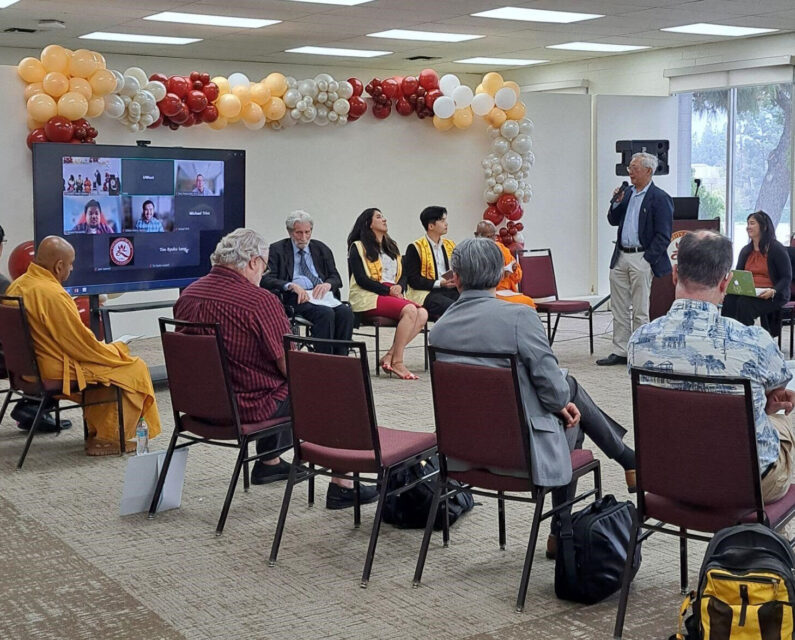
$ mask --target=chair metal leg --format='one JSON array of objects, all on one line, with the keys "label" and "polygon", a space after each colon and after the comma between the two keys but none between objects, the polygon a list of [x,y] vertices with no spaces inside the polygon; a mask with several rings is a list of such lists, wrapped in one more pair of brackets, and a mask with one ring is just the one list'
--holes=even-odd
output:
[{"label": "chair metal leg", "polygon": [[524,609],[530,573],[532,568],[533,558],[536,546],[545,499],[547,491],[543,489],[539,491],[534,511],[530,535],[518,594],[516,604],[516,612],[521,613]]},{"label": "chair metal leg", "polygon": [[680,552],[680,588],[682,596],[688,594],[688,571],[687,548],[687,538],[685,537],[686,533],[686,529],[680,527],[680,532],[681,536],[679,540]]},{"label": "chair metal leg", "polygon": [[589,332],[589,339],[590,353],[592,356],[594,352],[593,331],[593,312],[592,310],[588,312]]},{"label": "chair metal leg", "polygon": [[550,347],[554,342],[554,341],[558,327],[561,316],[561,314],[557,314],[556,317],[556,321],[549,337],[549,339]]},{"label": "chair metal leg", "polygon": [[428,327],[426,322],[423,332],[424,336],[424,370],[428,371],[429,367],[428,346],[428,331],[429,333]]},{"label": "chair metal leg", "polygon": [[423,537],[413,580],[413,587],[419,587],[426,559],[436,513],[437,513],[442,491],[446,489],[446,475],[443,479],[441,473],[436,477],[434,493]]},{"label": "chair metal leg", "polygon": [[[388,481],[392,471],[388,469],[385,475],[382,470],[379,473],[379,496],[365,562],[360,586],[365,589],[368,584],[374,558],[382,517],[382,513],[388,487]],[[358,492],[358,482],[357,484],[357,494]]]},{"label": "chair metal leg", "polygon": [[596,490],[596,500],[603,498],[603,493],[601,473],[600,462],[599,460],[595,460],[596,464],[595,468],[593,469],[594,479],[594,486]]},{"label": "chair metal leg", "polygon": [[6,393],[6,395],[0,410],[0,420],[1,422],[5,414],[13,392],[10,388]]},{"label": "chair metal leg", "polygon": [[361,507],[359,473],[354,473],[354,517],[354,527],[359,528],[361,524]]},{"label": "chair metal leg", "polygon": [[[449,533],[449,504],[448,487],[445,487],[445,494],[443,498],[444,502],[443,521],[443,547],[449,547],[450,536]],[[432,509],[431,514],[435,519],[436,513]]]},{"label": "chair metal leg", "polygon": [[498,493],[498,516],[499,538],[499,545],[501,550],[505,550],[506,546],[506,535],[505,512],[505,507],[504,492],[500,491]]},{"label": "chair metal leg", "polygon": [[21,455],[17,464],[17,470],[21,469],[35,433],[39,426],[45,412],[44,409],[48,399],[46,396],[40,403],[32,425],[29,432]]},{"label": "chair metal leg", "polygon": [[624,569],[614,631],[614,640],[621,640],[627,607],[628,603],[629,589],[632,579],[632,565],[638,543],[638,539],[640,531],[640,522],[636,520],[637,516],[633,516],[632,528],[627,549],[627,556]]},{"label": "chair metal leg", "polygon": [[120,387],[115,387],[116,392],[117,412],[119,434],[120,456],[124,456],[126,447],[125,429],[124,420],[122,400],[122,391]]},{"label": "chair metal leg", "polygon": [[281,540],[286,520],[293,488],[296,482],[297,468],[294,460],[291,467],[279,517],[270,555],[268,564],[271,567],[275,566]]},{"label": "chair metal leg", "polygon": [[375,333],[375,366],[376,376],[380,376],[380,331],[378,325],[374,325]]},{"label": "chair metal leg", "polygon": [[150,519],[154,518],[167,474],[173,455],[174,449],[178,440],[178,436],[179,432],[177,427],[175,426],[173,434],[168,446],[165,457],[162,469],[158,478],[150,507],[148,517]]},{"label": "chair metal leg", "polygon": [[793,351],[795,332],[795,310],[791,310],[790,326],[789,349],[789,358],[792,359],[793,357]]},{"label": "chair metal leg", "polygon": [[547,329],[548,339],[551,346],[552,340],[551,317],[551,314],[548,310],[547,315]]},{"label": "chair metal leg", "polygon": [[216,530],[216,536],[220,536],[223,531],[227,517],[239,478],[240,473],[244,460],[247,456],[248,450],[248,438],[244,437],[240,447],[239,452],[227,492],[225,500]]},{"label": "chair metal leg", "polygon": [[315,464],[309,464],[309,470],[310,474],[308,480],[308,487],[307,491],[308,507],[314,507],[315,491],[314,493],[315,485],[315,478],[314,474]]}]

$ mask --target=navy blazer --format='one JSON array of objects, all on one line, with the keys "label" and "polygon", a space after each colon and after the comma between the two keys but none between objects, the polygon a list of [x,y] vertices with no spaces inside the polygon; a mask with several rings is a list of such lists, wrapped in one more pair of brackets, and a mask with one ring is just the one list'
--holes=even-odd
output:
[{"label": "navy blazer", "polygon": [[[640,242],[644,249],[644,258],[651,266],[653,274],[658,277],[671,273],[672,267],[667,252],[672,233],[673,213],[673,202],[671,196],[651,182],[641,204],[638,228]],[[617,207],[613,208],[611,204],[608,214],[608,221],[613,226],[618,226],[617,240],[610,264],[611,270],[615,265],[618,259],[624,222],[632,190],[627,188],[621,201]]]},{"label": "navy blazer", "polygon": [[[292,282],[294,269],[294,253],[292,241],[289,237],[270,245],[269,251],[268,268],[261,282],[261,286],[272,291],[282,292],[286,284]],[[333,255],[328,246],[318,240],[312,239],[309,243],[309,251],[316,271],[323,282],[330,284],[333,295],[339,299],[342,285],[342,279],[336,267]]]}]

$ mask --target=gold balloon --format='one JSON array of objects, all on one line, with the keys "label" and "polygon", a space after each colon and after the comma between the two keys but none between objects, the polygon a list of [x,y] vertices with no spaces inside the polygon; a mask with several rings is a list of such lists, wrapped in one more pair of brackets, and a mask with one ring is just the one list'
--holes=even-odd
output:
[{"label": "gold balloon", "polygon": [[28,117],[40,122],[45,122],[57,115],[57,103],[53,98],[45,93],[41,93],[33,96],[28,100],[26,105]]},{"label": "gold balloon", "polygon": [[273,97],[263,108],[266,118],[271,121],[279,120],[286,114],[286,106],[281,98]]},{"label": "gold balloon", "polygon": [[246,104],[251,101],[251,97],[250,90],[249,86],[243,85],[239,85],[231,89],[231,94],[237,97],[241,104]]},{"label": "gold balloon", "polygon": [[434,115],[433,120],[433,124],[436,129],[440,131],[446,131],[450,129],[454,126],[453,117],[447,118],[439,118],[439,116]]},{"label": "gold balloon", "polygon": [[281,98],[288,89],[286,78],[282,73],[275,72],[268,75],[262,82],[270,90],[271,96]]},{"label": "gold balloon", "polygon": [[501,75],[495,72],[490,72],[484,75],[481,83],[488,94],[494,96],[499,89],[503,87],[504,81]]},{"label": "gold balloon", "polygon": [[238,114],[237,116],[230,118],[227,119],[227,124],[231,125],[237,123],[241,121],[241,116]]},{"label": "gold balloon", "polygon": [[26,122],[28,130],[32,131],[38,128],[43,128],[46,123],[38,121],[28,116]]},{"label": "gold balloon", "polygon": [[93,92],[91,84],[85,78],[74,77],[69,79],[69,91],[77,92],[83,95],[87,100],[91,98]]},{"label": "gold balloon", "polygon": [[69,91],[69,78],[61,72],[48,72],[43,79],[43,88],[46,93],[54,98],[58,98]]},{"label": "gold balloon", "polygon": [[94,56],[93,52],[85,49],[81,49],[74,51],[69,61],[69,75],[84,78],[88,78],[99,68],[99,64]]},{"label": "gold balloon", "polygon": [[494,107],[489,113],[486,117],[486,121],[492,126],[496,128],[501,126],[507,119],[506,112],[501,109]]},{"label": "gold balloon", "polygon": [[262,109],[259,105],[253,102],[249,102],[242,107],[240,115],[243,121],[250,124],[258,123],[264,116]]},{"label": "gold balloon", "polygon": [[89,81],[92,89],[95,96],[104,96],[114,91],[116,84],[116,79],[112,72],[106,69],[99,69],[92,74]]},{"label": "gold balloon", "polygon": [[41,53],[41,62],[47,72],[51,72],[56,71],[62,73],[66,73],[68,69],[68,59],[69,61],[68,51],[62,46],[53,44],[44,48]]},{"label": "gold balloon", "polygon": [[507,87],[513,89],[516,94],[517,98],[519,98],[520,94],[520,88],[518,84],[516,82],[512,81],[505,81],[503,85],[503,87]]},{"label": "gold balloon", "polygon": [[91,51],[98,66],[98,69],[106,69],[106,61],[104,57],[101,53],[95,51]]},{"label": "gold balloon", "polygon": [[465,129],[472,125],[473,119],[473,113],[470,106],[464,108],[456,109],[452,118],[454,126],[460,129]]},{"label": "gold balloon", "polygon": [[219,91],[219,95],[222,95],[230,93],[230,89],[227,77],[218,76],[211,79],[212,82],[218,86]]},{"label": "gold balloon", "polygon": [[94,118],[100,116],[104,111],[105,105],[103,97],[96,96],[89,99],[88,102],[88,109],[85,117]]},{"label": "gold balloon", "polygon": [[21,60],[18,64],[17,70],[20,77],[27,83],[41,82],[45,76],[46,72],[45,68],[37,58],[27,57]]},{"label": "gold balloon", "polygon": [[524,118],[526,113],[526,107],[524,103],[520,101],[516,101],[518,102],[510,109],[505,112],[507,119],[516,120],[520,120]]},{"label": "gold balloon", "polygon": [[88,101],[85,96],[77,92],[68,92],[59,98],[57,105],[58,115],[62,116],[70,120],[76,120],[82,118],[87,114],[88,108]]},{"label": "gold balloon", "polygon": [[242,107],[241,103],[237,96],[230,94],[224,94],[217,99],[216,105],[220,115],[228,119],[232,119],[240,115]]},{"label": "gold balloon", "polygon": [[271,98],[271,91],[265,84],[260,82],[261,83],[252,83],[250,87],[250,97],[251,101],[261,106],[265,105]]},{"label": "gold balloon", "polygon": [[482,84],[479,84],[476,88],[474,94],[475,92],[475,95],[483,93],[486,93],[486,90]]},{"label": "gold balloon", "polygon": [[24,92],[24,97],[26,102],[31,97],[38,94],[45,93],[41,82],[35,82],[27,85]]},{"label": "gold balloon", "polygon": [[227,120],[225,117],[219,116],[216,120],[208,124],[209,127],[214,130],[220,130],[224,129],[227,125]]}]

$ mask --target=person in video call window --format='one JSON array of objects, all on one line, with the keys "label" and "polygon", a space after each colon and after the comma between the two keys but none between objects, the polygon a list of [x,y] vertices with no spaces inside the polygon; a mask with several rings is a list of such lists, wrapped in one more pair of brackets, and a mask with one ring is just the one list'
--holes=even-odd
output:
[{"label": "person in video call window", "polygon": [[100,203],[96,200],[92,199],[87,202],[84,208],[84,213],[80,220],[71,231],[71,233],[102,234],[100,233],[115,233],[110,226],[105,220],[102,214]]},{"label": "person in video call window", "polygon": [[142,206],[142,212],[140,217],[135,224],[135,231],[142,232],[163,232],[164,230],[163,226],[160,220],[154,217],[155,213],[155,207],[153,201],[149,200],[145,200]]},{"label": "person in video call window", "polygon": [[197,174],[194,187],[191,193],[194,195],[211,195],[210,190],[205,188],[204,179],[203,174]]}]

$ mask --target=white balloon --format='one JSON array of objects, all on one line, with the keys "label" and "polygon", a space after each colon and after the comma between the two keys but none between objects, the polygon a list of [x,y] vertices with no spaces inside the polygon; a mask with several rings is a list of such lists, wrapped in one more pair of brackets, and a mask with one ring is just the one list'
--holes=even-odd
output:
[{"label": "white balloon", "polygon": [[494,187],[497,184],[495,179],[493,178],[488,178],[486,181],[487,186],[490,188]]},{"label": "white balloon", "polygon": [[329,91],[328,93],[327,91],[328,99],[331,103],[332,103],[336,101],[340,97],[338,91]]},{"label": "white balloon", "polygon": [[143,114],[140,120],[140,124],[144,127],[150,126],[154,121],[156,119],[151,116],[153,115],[148,113],[144,115]]},{"label": "white balloon", "polygon": [[307,107],[307,105],[305,101],[301,100],[297,103],[296,108],[297,110],[302,113],[306,111]]},{"label": "white balloon", "polygon": [[104,96],[104,102],[105,106],[104,113],[114,119],[118,119],[122,117],[125,112],[125,103],[119,95],[114,93]]},{"label": "white balloon", "polygon": [[513,89],[507,87],[503,87],[496,92],[495,97],[495,105],[501,109],[507,110],[513,107],[517,101],[517,96]]},{"label": "white balloon", "polygon": [[313,106],[309,105],[303,112],[302,118],[308,122],[312,121],[316,118],[317,114],[317,109]]},{"label": "white balloon", "polygon": [[511,143],[511,148],[515,151],[521,154],[525,154],[531,151],[532,145],[532,141],[529,135],[521,133],[515,137]]},{"label": "white balloon", "polygon": [[301,118],[301,111],[299,111],[296,107],[289,112],[292,119],[297,120]]},{"label": "white balloon", "polygon": [[283,100],[286,106],[291,109],[296,107],[296,106],[301,99],[301,93],[296,89],[291,88],[286,91],[283,97]]},{"label": "white balloon", "polygon": [[496,202],[499,196],[492,190],[487,188],[484,192],[483,196],[485,201],[489,204],[492,204]]},{"label": "white balloon", "polygon": [[339,83],[333,80],[332,80],[328,82],[328,92],[337,92],[339,87]]},{"label": "white balloon", "polygon": [[523,244],[525,243],[525,237],[524,237],[522,232],[517,232],[514,236],[514,241],[518,243]]},{"label": "white balloon", "polygon": [[160,111],[156,104],[155,107],[151,113],[147,115],[149,115],[152,117],[153,121],[157,120],[160,116]]},{"label": "white balloon", "polygon": [[497,184],[501,184],[503,183],[505,179],[505,175],[504,174],[500,174],[495,177],[495,181]]},{"label": "white balloon", "polygon": [[113,92],[116,93],[120,93],[124,85],[124,75],[119,71],[115,70],[111,70],[116,80],[116,86]]},{"label": "white balloon", "polygon": [[162,82],[156,81],[150,81],[145,84],[143,88],[152,94],[156,102],[160,101],[166,96],[167,90],[165,86]]},{"label": "white balloon", "polygon": [[493,192],[498,195],[502,194],[503,190],[503,185],[498,183],[492,189]]},{"label": "white balloon", "polygon": [[493,170],[492,172],[491,168],[487,168],[485,169],[484,170],[484,176],[487,178],[491,177],[493,174]]},{"label": "white balloon", "polygon": [[326,83],[333,81],[333,76],[327,73],[322,73],[315,76],[315,82],[323,81]]},{"label": "white balloon", "polygon": [[520,200],[523,198],[524,194],[524,190],[522,189],[517,189],[514,194],[516,198]]},{"label": "white balloon", "polygon": [[[481,117],[485,116],[490,112],[494,105],[494,99],[489,93],[482,93],[475,95],[472,99],[471,106],[474,114]],[[497,132],[497,129],[491,128],[490,133],[493,131]]]},{"label": "white balloon", "polygon": [[512,194],[516,192],[518,188],[518,181],[515,179],[510,177],[505,179],[503,183],[503,191],[506,193]]},{"label": "white balloon", "polygon": [[299,81],[298,85],[298,89],[302,95],[307,96],[314,98],[318,93],[318,89],[316,84],[314,80],[307,79]]},{"label": "white balloon", "polygon": [[508,140],[502,137],[496,137],[492,143],[491,148],[492,151],[500,156],[501,156],[508,152],[512,148]]},{"label": "white balloon", "polygon": [[321,79],[322,80],[315,80],[318,90],[322,93],[326,92],[328,89],[328,83],[325,81]]},{"label": "white balloon", "polygon": [[140,103],[135,102],[131,102],[128,106],[128,113],[131,121],[136,122],[139,120],[142,112]]},{"label": "white balloon", "polygon": [[132,100],[131,96],[125,95],[121,95],[121,98],[123,101],[126,109],[128,107]]},{"label": "white balloon", "polygon": [[519,133],[519,124],[514,120],[506,120],[500,128],[501,135],[509,140],[513,140]]},{"label": "white balloon", "polygon": [[[291,88],[296,88],[297,86],[297,80],[293,77],[288,75],[285,79],[288,87]],[[282,122],[282,126],[286,126],[283,124]],[[291,125],[286,125],[289,126],[293,126]]]},{"label": "white balloon", "polygon": [[124,85],[121,91],[122,95],[133,97],[141,88],[141,84],[134,76],[130,76],[124,75]]},{"label": "white balloon", "polygon": [[320,90],[316,98],[317,102],[321,103],[325,103],[328,99],[328,93],[324,90],[319,87],[321,86],[317,86]]},{"label": "white balloon", "polygon": [[323,105],[319,105],[316,109],[316,119],[327,119],[328,114],[329,112],[328,108]]},{"label": "white balloon", "polygon": [[493,138],[499,136],[500,134],[499,128],[489,127],[487,130],[488,134]]},{"label": "white balloon", "polygon": [[338,123],[339,125],[343,125],[347,123],[348,121],[348,116],[346,115],[342,115],[344,116],[339,116]]},{"label": "white balloon", "polygon": [[140,129],[140,127],[138,123],[130,123],[128,126],[128,130],[133,133],[137,133]]},{"label": "white balloon", "polygon": [[459,79],[456,75],[452,74],[445,74],[439,81],[439,87],[442,92],[444,96],[452,96],[453,91],[461,84]]},{"label": "white balloon", "polygon": [[523,162],[521,156],[514,151],[509,151],[501,158],[501,163],[504,169],[511,173],[516,172],[520,170]]},{"label": "white balloon", "polygon": [[527,155],[528,156],[527,161],[530,166],[534,165],[535,158],[534,154],[531,150]]},{"label": "white balloon", "polygon": [[471,105],[473,98],[473,92],[467,85],[460,85],[453,90],[452,96],[457,108],[465,108]]},{"label": "white balloon", "polygon": [[333,123],[337,122],[340,116],[337,112],[332,110],[333,111],[329,111],[328,116],[328,120]]},{"label": "white balloon", "polygon": [[124,71],[125,76],[135,77],[138,81],[141,86],[146,85],[149,81],[147,76],[143,69],[136,67],[131,67]]},{"label": "white balloon", "polygon": [[525,118],[520,121],[520,133],[531,134],[534,128],[534,124],[532,120],[527,118]]},{"label": "white balloon", "polygon": [[490,161],[488,158],[484,158],[481,163],[481,164],[484,169],[488,169],[490,166]]},{"label": "white balloon", "polygon": [[346,99],[346,100],[353,96],[353,87],[350,82],[344,81],[338,82],[338,87],[337,92],[340,98]]},{"label": "white balloon", "polygon": [[229,75],[228,82],[230,90],[238,86],[243,86],[247,87],[250,85],[250,81],[248,77],[244,74],[240,72],[236,72]]},{"label": "white balloon", "polygon": [[434,101],[433,108],[434,114],[441,118],[445,119],[453,116],[455,111],[455,103],[452,97],[444,96],[438,98]]},{"label": "white balloon", "polygon": [[243,123],[246,128],[250,130],[258,130],[264,127],[266,122],[264,114],[257,122],[251,123],[244,120],[243,119]]},{"label": "white balloon", "polygon": [[350,109],[350,105],[348,101],[344,99],[340,98],[333,103],[333,112],[335,112],[339,115],[347,115]]}]

